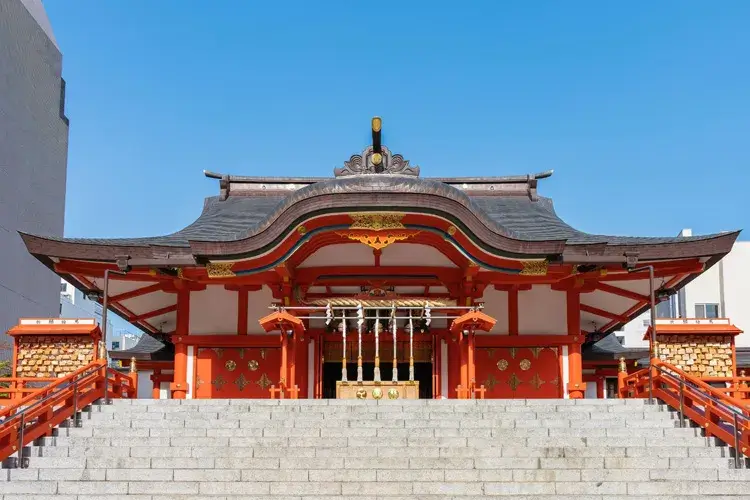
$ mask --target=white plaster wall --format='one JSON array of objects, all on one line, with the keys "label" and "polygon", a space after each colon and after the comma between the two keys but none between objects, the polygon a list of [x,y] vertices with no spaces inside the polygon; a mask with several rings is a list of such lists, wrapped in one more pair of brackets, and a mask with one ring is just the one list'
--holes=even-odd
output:
[{"label": "white plaster wall", "polygon": [[718,263],[695,279],[685,287],[686,313],[686,317],[691,318],[696,317],[695,312],[695,304],[715,303],[720,304],[720,284],[719,273],[720,267]]},{"label": "white plaster wall", "polygon": [[519,292],[519,334],[567,334],[566,303],[566,293],[552,290],[549,285],[534,285],[531,290]]},{"label": "white plaster wall", "polygon": [[[495,290],[493,287],[487,287],[482,298],[484,302],[484,308],[483,312],[496,319],[497,321],[490,333],[495,334],[508,334],[508,292]],[[520,308],[520,298],[519,300],[519,310]]]},{"label": "white plaster wall", "polygon": [[269,307],[275,300],[269,287],[264,286],[260,291],[248,293],[248,334],[260,334],[265,333],[259,322],[260,319],[272,313],[272,311]]},{"label": "white plaster wall", "polygon": [[729,318],[733,324],[745,332],[736,338],[737,345],[750,346],[750,241],[736,242],[732,251],[723,259],[724,263],[723,270],[724,282],[725,316]]},{"label": "white plaster wall", "polygon": [[389,246],[383,249],[380,260],[381,266],[424,266],[447,267],[456,267],[454,263],[439,251],[433,247],[421,244],[397,243]]},{"label": "white plaster wall", "polygon": [[238,307],[237,292],[226,290],[223,285],[208,285],[205,290],[190,292],[190,334],[236,334]]},{"label": "white plaster wall", "polygon": [[316,251],[298,266],[300,268],[329,266],[370,266],[374,265],[375,259],[372,248],[360,243],[346,243],[348,244],[331,245],[321,248]]},{"label": "white plaster wall", "polygon": [[138,376],[137,399],[151,399],[152,395],[153,383],[151,379],[152,370],[143,370],[138,372]]}]

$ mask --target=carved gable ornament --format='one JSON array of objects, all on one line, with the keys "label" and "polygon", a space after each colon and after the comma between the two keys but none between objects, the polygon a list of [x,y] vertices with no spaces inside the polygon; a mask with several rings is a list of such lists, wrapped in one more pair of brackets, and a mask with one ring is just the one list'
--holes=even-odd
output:
[{"label": "carved gable ornament", "polygon": [[418,176],[420,170],[418,166],[410,166],[408,160],[404,160],[403,156],[399,154],[392,154],[387,147],[381,146],[381,153],[375,153],[373,146],[368,146],[361,155],[357,154],[351,156],[349,160],[344,162],[344,167],[334,168],[334,175],[337,177],[366,174],[392,174]]},{"label": "carved gable ornament", "polygon": [[334,173],[336,177],[366,174],[390,174],[419,176],[419,167],[411,167],[408,161],[403,158],[400,154],[392,154],[389,149],[382,144],[381,139],[382,119],[379,117],[373,117],[371,126],[372,130],[372,144],[365,149],[361,155],[352,155],[349,161],[344,162],[344,167],[334,169]]}]

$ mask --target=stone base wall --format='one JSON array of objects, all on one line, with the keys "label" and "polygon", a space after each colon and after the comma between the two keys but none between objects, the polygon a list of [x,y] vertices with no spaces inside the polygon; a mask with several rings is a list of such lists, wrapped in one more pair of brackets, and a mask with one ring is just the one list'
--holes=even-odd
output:
[{"label": "stone base wall", "polygon": [[32,377],[37,378],[54,377],[58,378],[63,377],[90,363],[94,360],[94,342],[90,337],[80,336],[25,336],[16,339],[18,343],[17,366],[16,372],[18,377]]},{"label": "stone base wall", "polygon": [[685,372],[698,377],[733,377],[732,337],[719,335],[698,336],[694,335],[666,335],[659,338],[659,356],[661,360],[674,365]]}]

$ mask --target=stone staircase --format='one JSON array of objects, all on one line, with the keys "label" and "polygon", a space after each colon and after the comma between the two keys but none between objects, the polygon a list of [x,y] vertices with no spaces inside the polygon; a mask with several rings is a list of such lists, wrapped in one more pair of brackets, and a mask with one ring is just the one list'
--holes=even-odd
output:
[{"label": "stone staircase", "polygon": [[750,469],[736,469],[729,448],[717,446],[694,428],[678,428],[674,414],[659,405],[649,405],[641,400],[531,400],[421,401],[298,400],[114,400],[111,405],[95,405],[82,415],[82,426],[57,429],[55,437],[44,438],[27,450],[29,468],[0,470],[1,499],[134,500],[346,498],[433,499],[490,497],[588,500],[650,498],[750,498]]}]

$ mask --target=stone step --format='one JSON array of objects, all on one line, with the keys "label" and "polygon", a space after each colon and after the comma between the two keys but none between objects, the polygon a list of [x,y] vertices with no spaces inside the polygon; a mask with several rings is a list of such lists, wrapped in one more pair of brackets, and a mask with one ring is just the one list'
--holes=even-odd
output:
[{"label": "stone step", "polygon": [[700,497],[707,495],[740,495],[746,497],[750,481],[742,480],[683,481],[679,480],[582,481],[524,481],[515,479],[478,481],[388,481],[259,481],[243,470],[239,477],[228,476],[223,480],[196,478],[190,481],[160,482],[164,479],[142,480],[129,479],[131,474],[112,473],[112,480],[67,480],[12,481],[3,484],[5,499],[11,494],[33,494],[61,498],[54,495],[89,495],[107,499],[111,495],[144,495],[151,500],[158,498],[180,498],[185,495],[204,496],[227,495],[257,498],[277,498],[282,495],[300,498],[330,496],[343,498],[377,494],[377,498],[401,497],[410,498],[414,495],[427,495],[454,496],[462,498],[497,496],[511,497],[529,495],[545,495],[555,498],[565,495],[591,495],[613,499],[619,495],[632,499],[634,495],[667,495],[673,498]]}]

